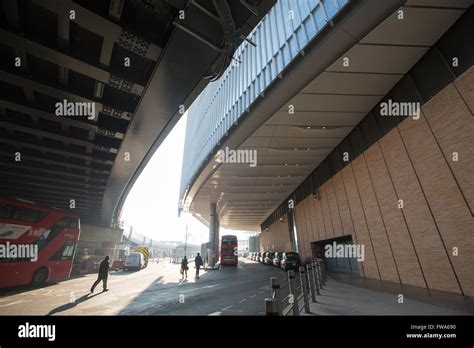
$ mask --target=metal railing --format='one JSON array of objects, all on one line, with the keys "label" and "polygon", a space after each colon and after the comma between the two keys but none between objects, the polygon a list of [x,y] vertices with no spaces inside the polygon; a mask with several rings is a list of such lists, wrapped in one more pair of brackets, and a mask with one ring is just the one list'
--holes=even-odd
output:
[{"label": "metal railing", "polygon": [[287,315],[299,316],[302,311],[306,313],[311,313],[310,308],[310,302],[317,303],[317,296],[321,296],[321,291],[326,284],[327,277],[323,261],[320,259],[314,259],[304,267],[299,267],[299,273],[297,276],[293,270],[287,271],[288,279],[281,285],[278,277],[271,277],[271,297],[265,299],[265,305],[266,315],[271,316],[289,316]]}]

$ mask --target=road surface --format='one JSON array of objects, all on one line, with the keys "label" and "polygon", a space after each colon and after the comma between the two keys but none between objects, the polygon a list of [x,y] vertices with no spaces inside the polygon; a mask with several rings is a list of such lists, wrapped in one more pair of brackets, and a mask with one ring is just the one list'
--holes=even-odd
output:
[{"label": "road surface", "polygon": [[111,272],[109,276],[109,292],[102,292],[102,284],[98,285],[93,295],[88,292],[97,275],[92,274],[72,279],[40,288],[24,287],[0,291],[0,315],[264,315],[264,299],[270,295],[270,276],[284,276],[284,271],[241,258],[238,266],[221,267],[221,270],[202,272],[199,280],[194,279],[194,266],[191,262],[187,281],[180,282],[179,264],[170,264],[168,260],[150,264],[146,269],[133,272]]}]

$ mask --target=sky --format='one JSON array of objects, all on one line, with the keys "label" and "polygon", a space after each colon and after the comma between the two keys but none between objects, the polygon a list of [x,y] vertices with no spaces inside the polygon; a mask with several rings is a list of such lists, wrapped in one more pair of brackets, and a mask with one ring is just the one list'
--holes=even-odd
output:
[{"label": "sky", "polygon": [[[188,226],[188,244],[200,244],[208,241],[209,228],[190,215],[185,213],[178,217],[178,207],[180,183],[187,115],[187,112],[181,118],[170,133],[157,150],[148,163],[133,186],[125,202],[122,217],[125,226],[124,235],[128,236],[129,226],[133,226],[133,233],[137,232],[156,241],[185,241],[186,225]],[[239,239],[246,239],[249,234],[243,231],[227,231],[221,228],[220,235],[227,233],[237,235]]]}]

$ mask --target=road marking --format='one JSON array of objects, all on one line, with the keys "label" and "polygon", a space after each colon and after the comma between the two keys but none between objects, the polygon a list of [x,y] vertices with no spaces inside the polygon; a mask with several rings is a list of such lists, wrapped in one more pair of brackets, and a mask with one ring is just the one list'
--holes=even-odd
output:
[{"label": "road marking", "polygon": [[45,290],[43,289],[38,289],[40,290],[30,291],[32,292],[27,292],[28,294],[33,295],[37,295],[43,292]]},{"label": "road marking", "polygon": [[253,298],[257,296],[256,294],[252,295],[251,294],[250,298]]},{"label": "road marking", "polygon": [[229,305],[231,306],[228,306],[222,309],[222,311],[225,311],[232,307],[233,307],[233,305]]},{"label": "road marking", "polygon": [[190,289],[189,290],[181,291],[182,292],[189,292],[198,290],[202,289],[211,288],[221,285],[220,284],[216,284],[214,285],[210,285],[198,288]]},{"label": "road marking", "polygon": [[222,312],[220,311],[216,311],[218,312],[214,312],[207,315],[209,316],[218,316],[222,314]]},{"label": "road marking", "polygon": [[263,294],[263,291],[260,291],[259,294]]},{"label": "road marking", "polygon": [[0,305],[0,307],[4,307],[13,305],[22,303],[31,302],[33,301],[31,300],[20,300],[10,303],[2,305]]},{"label": "road marking", "polygon": [[248,300],[246,299],[242,299],[244,300],[239,301],[239,303],[242,303]]}]

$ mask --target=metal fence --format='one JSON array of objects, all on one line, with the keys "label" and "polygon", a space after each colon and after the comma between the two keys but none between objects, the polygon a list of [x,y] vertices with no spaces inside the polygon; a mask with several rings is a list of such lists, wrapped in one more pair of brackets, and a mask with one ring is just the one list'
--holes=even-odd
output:
[{"label": "metal fence", "polygon": [[310,308],[310,301],[317,303],[317,296],[321,296],[321,291],[326,284],[327,279],[324,264],[321,259],[313,259],[308,265],[299,267],[299,272],[297,276],[293,270],[287,271],[288,280],[281,284],[278,277],[271,277],[271,297],[265,299],[265,307],[266,315],[271,316],[289,316],[287,315],[299,316],[302,311],[306,313],[311,313]]}]

